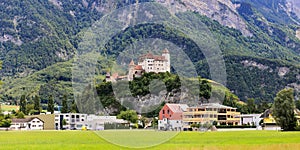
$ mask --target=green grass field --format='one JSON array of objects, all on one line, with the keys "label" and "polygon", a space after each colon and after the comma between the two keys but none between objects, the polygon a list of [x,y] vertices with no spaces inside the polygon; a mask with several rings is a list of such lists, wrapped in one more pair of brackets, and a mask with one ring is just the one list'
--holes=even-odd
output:
[{"label": "green grass field", "polygon": [[[154,137],[158,134],[165,134],[164,132],[150,131],[101,131],[99,132],[85,131],[11,131],[0,131],[0,149],[6,150],[13,149],[26,149],[30,150],[35,149],[47,149],[51,150],[66,149],[78,150],[87,149],[89,150],[94,149],[103,149],[107,150],[114,149],[129,149],[131,148],[121,147],[106,141],[98,135],[102,135],[114,137],[115,141],[131,141],[147,143],[155,138],[162,138],[160,137]],[[269,149],[274,150],[291,149],[293,150],[300,149],[300,132],[288,132],[266,131],[231,131],[227,132],[208,132],[204,133],[196,132],[181,132],[173,138],[166,142],[149,148],[150,149],[179,149],[177,150],[186,149],[190,150],[197,149],[205,149],[209,150],[218,149],[241,149],[245,150],[250,149],[263,149],[261,150]]]}]

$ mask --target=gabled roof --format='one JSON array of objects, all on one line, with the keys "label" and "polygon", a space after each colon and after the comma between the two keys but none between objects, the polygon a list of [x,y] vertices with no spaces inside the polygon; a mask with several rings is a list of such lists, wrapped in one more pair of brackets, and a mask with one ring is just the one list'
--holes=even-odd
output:
[{"label": "gabled roof", "polygon": [[154,59],[156,61],[165,61],[165,59],[166,61],[165,56],[155,56]]},{"label": "gabled roof", "polygon": [[129,65],[130,66],[134,66],[135,64],[133,60],[132,59]]},{"label": "gabled roof", "polygon": [[171,111],[175,113],[176,112],[183,112],[187,110],[188,106],[187,104],[175,104],[167,103],[166,105],[168,106]]},{"label": "gabled roof", "polygon": [[269,116],[272,112],[271,113],[271,109],[269,109],[265,110],[265,111],[260,117],[260,118],[264,118],[269,117]]},{"label": "gabled roof", "polygon": [[165,61],[166,59],[164,56],[154,55],[150,52],[148,52],[148,53],[139,57],[139,62],[141,62],[145,60],[146,59],[154,59],[156,61]]},{"label": "gabled roof", "polygon": [[29,117],[31,118],[26,118],[22,119],[14,118],[12,120],[13,123],[26,123],[31,121],[36,118],[40,120],[41,122],[45,122],[37,117]]}]

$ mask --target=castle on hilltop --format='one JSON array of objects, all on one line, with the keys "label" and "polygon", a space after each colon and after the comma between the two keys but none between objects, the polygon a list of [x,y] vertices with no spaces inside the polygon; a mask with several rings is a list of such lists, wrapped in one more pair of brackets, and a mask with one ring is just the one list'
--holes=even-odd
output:
[{"label": "castle on hilltop", "polygon": [[110,73],[107,73],[106,77],[106,81],[117,82],[115,81],[122,80],[126,80],[131,81],[136,77],[142,77],[140,76],[144,73],[148,73],[152,72],[157,73],[166,72],[170,72],[170,56],[169,51],[168,49],[164,49],[161,56],[157,55],[154,55],[150,52],[139,57],[138,59],[138,63],[136,65],[135,63],[132,59],[130,63],[129,62],[128,74],[125,76],[120,76],[116,73],[111,76]]}]

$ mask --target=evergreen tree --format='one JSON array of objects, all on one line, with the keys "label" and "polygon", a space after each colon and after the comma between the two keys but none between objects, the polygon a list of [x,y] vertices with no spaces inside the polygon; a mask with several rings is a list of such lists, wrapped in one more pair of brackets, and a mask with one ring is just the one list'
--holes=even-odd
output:
[{"label": "evergreen tree", "polygon": [[210,84],[207,80],[199,78],[200,85],[199,87],[200,91],[199,96],[201,100],[201,103],[204,103],[204,101],[209,102],[209,100],[211,96],[211,92],[212,88]]},{"label": "evergreen tree", "polygon": [[248,113],[251,114],[256,112],[256,108],[255,101],[253,98],[249,98],[248,100],[247,98],[247,103]]},{"label": "evergreen tree", "polygon": [[67,95],[64,95],[62,101],[62,106],[61,113],[68,113],[68,108],[67,99]]},{"label": "evergreen tree", "polygon": [[275,98],[274,103],[272,109],[272,113],[278,125],[285,131],[293,131],[297,125],[297,121],[295,117],[294,108],[295,110],[294,97],[294,93],[293,89],[285,89],[279,92],[278,92]]},{"label": "evergreen tree", "polygon": [[40,100],[39,96],[36,95],[34,98],[34,108],[35,112],[40,113]]},{"label": "evergreen tree", "polygon": [[22,113],[26,114],[26,100],[25,95],[22,95],[20,101],[20,109],[19,107],[20,112],[24,112]]},{"label": "evergreen tree", "polygon": [[50,95],[48,100],[48,104],[47,111],[52,113],[51,114],[55,113],[54,112],[54,100],[52,95]]},{"label": "evergreen tree", "polygon": [[73,100],[72,103],[70,112],[73,113],[78,113],[79,112],[76,104],[75,100]]}]

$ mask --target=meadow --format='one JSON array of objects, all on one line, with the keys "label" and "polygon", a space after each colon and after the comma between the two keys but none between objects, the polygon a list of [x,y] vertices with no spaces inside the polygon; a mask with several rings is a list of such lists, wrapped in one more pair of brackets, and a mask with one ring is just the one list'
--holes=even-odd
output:
[{"label": "meadow", "polygon": [[[89,150],[96,149],[102,149],[106,150],[115,149],[132,149],[132,147],[124,147],[113,144],[107,141],[107,138],[103,139],[103,135],[107,137],[114,137],[114,141],[130,141],[138,143],[144,142],[145,143],[158,138],[164,138],[156,135],[159,134],[163,135],[167,133],[155,131],[101,131],[97,132],[89,131],[0,131],[0,149],[7,150],[15,149],[26,150],[38,149],[43,150],[54,150],[65,149],[80,150],[85,149]],[[289,132],[267,131],[230,131],[226,132],[181,132],[177,134],[171,133],[175,136],[168,141],[161,144],[146,148],[149,149],[169,149],[182,150],[189,149],[187,150],[205,149],[209,150],[230,149],[230,150],[237,149],[241,149],[245,150],[250,149],[270,149],[274,150],[291,149],[300,149],[300,132]]]}]

